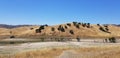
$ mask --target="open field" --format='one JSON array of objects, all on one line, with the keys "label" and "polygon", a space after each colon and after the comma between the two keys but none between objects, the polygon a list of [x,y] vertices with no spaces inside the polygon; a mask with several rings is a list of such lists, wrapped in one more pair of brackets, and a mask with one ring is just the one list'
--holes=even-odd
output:
[{"label": "open field", "polygon": [[[119,58],[120,56],[119,57],[120,53],[120,43],[109,43],[95,42],[93,41],[92,43],[90,40],[87,40],[85,42],[85,40],[81,42],[43,42],[29,43],[31,42],[27,43],[19,44],[1,45],[0,48],[0,53],[1,57],[0,58]],[[89,41],[90,41],[91,42],[87,42]]]}]

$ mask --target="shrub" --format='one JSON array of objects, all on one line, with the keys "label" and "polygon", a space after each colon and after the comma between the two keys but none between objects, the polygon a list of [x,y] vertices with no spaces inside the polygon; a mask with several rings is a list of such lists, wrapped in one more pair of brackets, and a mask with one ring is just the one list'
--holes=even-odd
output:
[{"label": "shrub", "polygon": [[30,28],[30,30],[33,30],[35,28]]},{"label": "shrub", "polygon": [[99,29],[104,32],[109,33],[112,33],[110,32],[109,31],[108,27],[102,28],[104,27],[100,27]]},{"label": "shrub", "polygon": [[40,29],[36,29],[36,33],[41,33],[41,30]]},{"label": "shrub", "polygon": [[66,24],[69,26],[71,26],[71,24],[69,23]]},{"label": "shrub", "polygon": [[43,25],[47,27],[48,25],[47,24]]},{"label": "shrub", "polygon": [[100,26],[100,24],[97,24],[97,26]]},{"label": "shrub", "polygon": [[69,27],[65,26],[65,30],[66,29]]},{"label": "shrub", "polygon": [[80,38],[78,37],[76,38],[78,42],[80,42]]},{"label": "shrub", "polygon": [[58,29],[60,32],[61,28],[61,25],[59,25]]},{"label": "shrub", "polygon": [[10,31],[10,34],[12,34],[12,31]]},{"label": "shrub", "polygon": [[76,28],[80,29],[78,28],[80,28],[78,23],[76,26],[75,24]]},{"label": "shrub", "polygon": [[81,25],[80,21],[78,24]]},{"label": "shrub", "polygon": [[15,36],[10,36],[10,38],[15,38]]},{"label": "shrub", "polygon": [[104,25],[104,27],[108,28],[108,25]]},{"label": "shrub", "polygon": [[59,31],[64,32],[65,32],[65,29],[60,25],[58,28]]},{"label": "shrub", "polygon": [[52,26],[51,31],[55,31],[55,28],[53,27]]},{"label": "shrub", "polygon": [[76,24],[77,26],[77,22],[73,22],[74,27]]},{"label": "shrub", "polygon": [[72,30],[69,31],[70,34],[74,34],[74,31]]},{"label": "shrub", "polygon": [[82,26],[85,27],[86,27],[86,23],[83,23]]},{"label": "shrub", "polygon": [[64,32],[65,32],[65,30],[62,26],[61,28],[61,31]]},{"label": "shrub", "polygon": [[109,42],[112,43],[116,43],[116,38],[115,37],[111,37],[110,39],[109,37]]},{"label": "shrub", "polygon": [[106,32],[106,29],[105,31],[103,27],[100,27],[99,29],[104,32]]},{"label": "shrub", "polygon": [[87,23],[87,28],[90,28],[90,23]]},{"label": "shrub", "polygon": [[40,28],[40,30],[44,29],[44,25],[41,25],[43,26],[40,26],[39,30]]},{"label": "shrub", "polygon": [[107,28],[105,28],[108,33],[109,29],[110,28],[105,27]]}]

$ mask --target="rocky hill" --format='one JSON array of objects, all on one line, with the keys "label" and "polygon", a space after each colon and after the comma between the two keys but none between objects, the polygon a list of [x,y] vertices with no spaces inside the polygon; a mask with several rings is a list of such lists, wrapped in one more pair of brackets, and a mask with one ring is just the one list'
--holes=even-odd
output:
[{"label": "rocky hill", "polygon": [[0,28],[0,38],[9,38],[10,36],[14,36],[20,38],[38,38],[43,37],[48,38],[55,37],[53,38],[57,37],[61,37],[74,38],[78,37],[85,38],[102,38],[115,37],[119,38],[120,36],[120,27],[116,25],[108,24],[101,25],[99,24],[81,23],[82,22],[73,22],[71,23],[62,24],[58,25],[50,26],[46,25],[36,26],[26,26],[18,27],[10,29],[6,28]]}]

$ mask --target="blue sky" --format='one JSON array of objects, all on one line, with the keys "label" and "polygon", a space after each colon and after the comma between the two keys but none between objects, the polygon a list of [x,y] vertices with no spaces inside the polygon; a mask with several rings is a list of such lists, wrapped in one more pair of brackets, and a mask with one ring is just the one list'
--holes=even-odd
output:
[{"label": "blue sky", "polygon": [[47,24],[52,25],[65,23],[74,21],[83,22],[88,22],[94,24],[98,23],[103,24],[119,24],[120,20],[120,0],[0,0],[0,24],[11,24],[15,25],[20,24]]}]

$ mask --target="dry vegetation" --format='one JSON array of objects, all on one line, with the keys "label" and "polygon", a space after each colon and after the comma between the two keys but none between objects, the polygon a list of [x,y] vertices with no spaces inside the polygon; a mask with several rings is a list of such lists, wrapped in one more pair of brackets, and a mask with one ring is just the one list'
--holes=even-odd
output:
[{"label": "dry vegetation", "polygon": [[41,26],[27,26],[14,28],[12,29],[0,28],[0,36],[8,36],[5,38],[9,38],[9,36],[14,35],[15,37],[24,38],[39,38],[41,36],[45,36],[43,37],[49,36],[47,37],[51,36],[68,37],[72,36],[70,37],[76,37],[80,36],[82,38],[91,38],[89,37],[95,38],[99,38],[114,37],[112,36],[116,37],[120,37],[120,32],[117,31],[120,31],[120,27],[112,25],[106,25],[108,26],[100,25],[95,25],[88,23],[82,23],[74,22],[72,23],[63,24],[52,26],[46,26],[46,25],[39,27]]},{"label": "dry vegetation", "polygon": [[[15,55],[10,56],[10,55],[5,57],[4,55],[3,57],[1,56],[0,58],[58,58],[63,52],[64,51],[73,51],[73,55],[69,55],[67,56],[72,56],[76,57],[77,58],[120,58],[120,47],[118,46],[106,46],[104,47],[88,47],[84,48],[86,47],[82,48],[83,47],[79,48],[77,48],[65,47],[67,48],[63,47],[65,48],[60,47],[56,48],[52,48],[48,49],[49,48],[38,50],[28,51],[15,54]],[[74,56],[74,53],[76,55]]]}]

